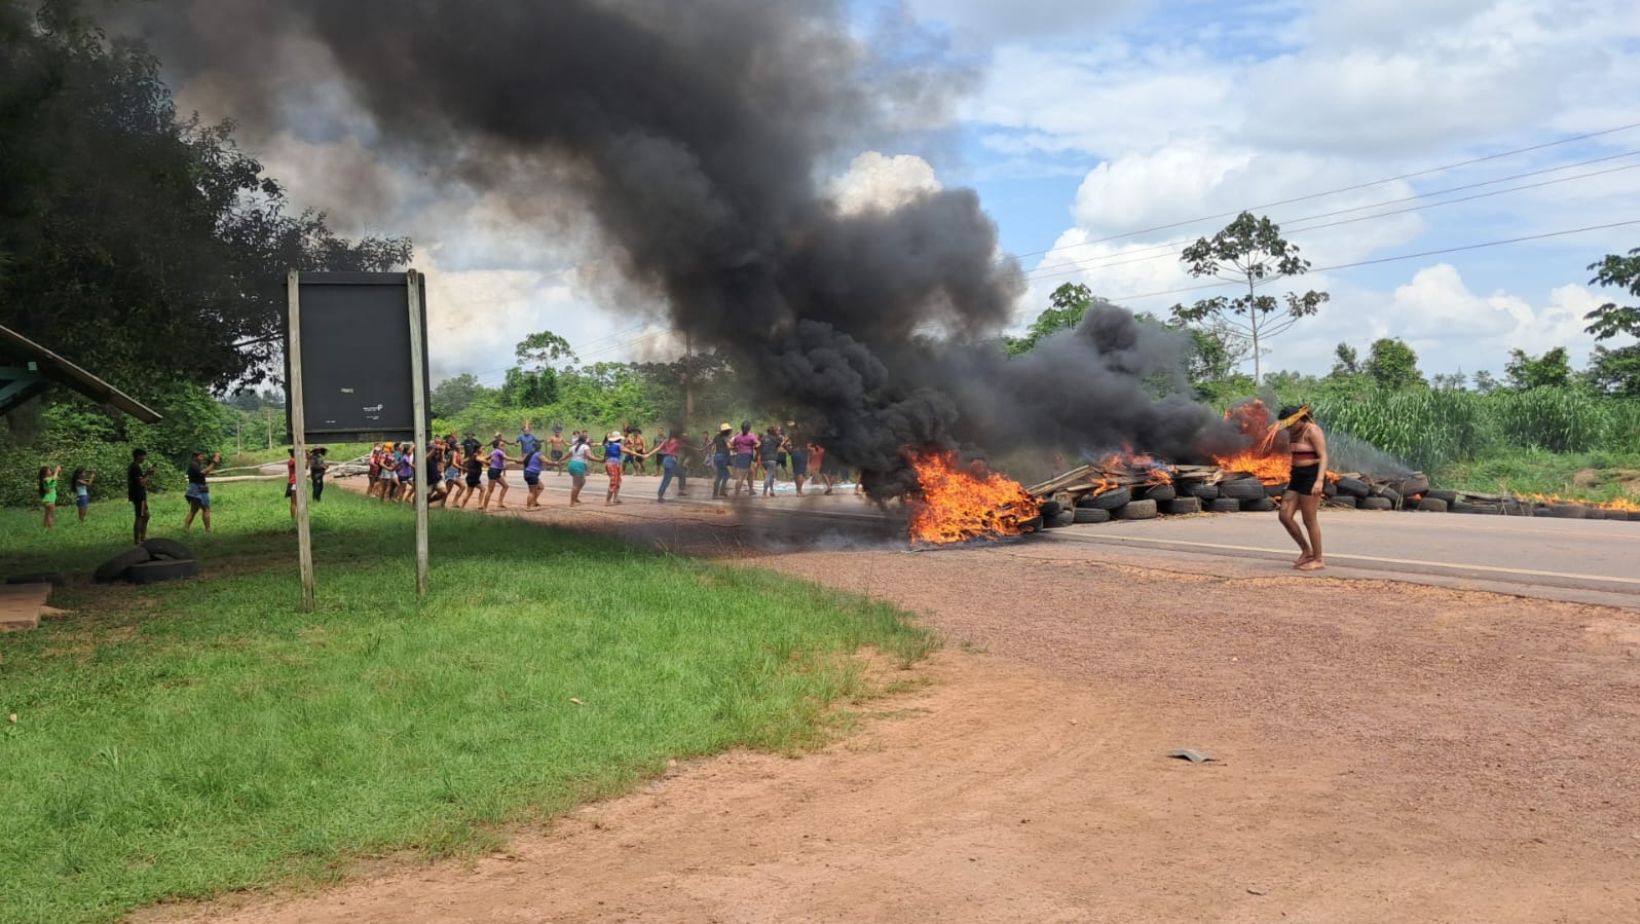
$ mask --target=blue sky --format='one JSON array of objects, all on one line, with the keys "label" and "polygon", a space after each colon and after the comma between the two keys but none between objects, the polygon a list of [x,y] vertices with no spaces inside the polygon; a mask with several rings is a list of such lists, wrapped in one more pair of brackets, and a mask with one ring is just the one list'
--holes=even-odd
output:
[{"label": "blue sky", "polygon": [[[1028,324],[1061,282],[1080,282],[1137,310],[1163,312],[1182,295],[1124,298],[1190,285],[1168,243],[1214,232],[1222,218],[1148,234],[1144,230],[1640,122],[1640,5],[1628,0],[1361,0],[1353,2],[1064,2],[1060,0],[847,0],[850,17],[864,37],[887,17],[918,24],[898,54],[959,65],[972,75],[947,120],[927,133],[837,155],[838,176],[817,178],[840,196],[875,201],[929,186],[973,186],[1000,228],[1002,250],[1020,257],[1032,286],[1017,308],[1016,325]],[[456,192],[429,191],[376,160],[365,127],[342,118],[317,135],[270,138],[261,152],[270,169],[317,205],[348,198],[326,187],[371,166],[382,172],[380,213],[337,217],[352,230],[406,230],[418,239],[420,268],[430,272],[435,374],[473,371],[498,381],[517,339],[543,327],[560,332],[592,360],[653,357],[674,347],[660,325],[601,305],[596,268],[542,246],[541,238],[574,242],[573,222],[524,236],[503,204]],[[1640,246],[1639,225],[1540,241],[1313,274],[1305,282],[1333,294],[1324,310],[1273,344],[1265,366],[1324,373],[1340,339],[1364,348],[1376,336],[1400,336],[1415,345],[1426,372],[1501,370],[1509,350],[1569,346],[1579,363],[1592,346],[1580,316],[1614,294],[1588,289],[1586,265],[1606,253]],[[1638,128],[1267,210],[1319,267],[1640,219],[1640,132]],[[1553,184],[1313,230],[1299,219],[1348,208],[1355,218],[1547,180]],[[1441,196],[1442,190],[1609,156],[1614,160]]]}]

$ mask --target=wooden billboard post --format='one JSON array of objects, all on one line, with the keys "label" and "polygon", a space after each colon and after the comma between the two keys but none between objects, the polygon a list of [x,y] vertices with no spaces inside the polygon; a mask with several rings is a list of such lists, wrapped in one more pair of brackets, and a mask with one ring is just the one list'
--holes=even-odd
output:
[{"label": "wooden billboard post", "polygon": [[417,594],[423,597],[427,594],[429,583],[429,494],[432,479],[439,476],[427,467],[429,445],[423,360],[423,319],[421,299],[421,275],[411,269],[406,275],[410,332],[414,431],[414,458],[418,471],[414,473],[416,519]]},{"label": "wooden billboard post", "polygon": [[304,397],[302,379],[299,272],[292,269],[287,276],[288,309],[289,315],[288,360],[289,366],[288,385],[293,445],[293,473],[295,482],[287,487],[293,491],[302,592],[302,611],[313,612],[315,604],[314,573],[308,501],[303,486],[306,462]]}]

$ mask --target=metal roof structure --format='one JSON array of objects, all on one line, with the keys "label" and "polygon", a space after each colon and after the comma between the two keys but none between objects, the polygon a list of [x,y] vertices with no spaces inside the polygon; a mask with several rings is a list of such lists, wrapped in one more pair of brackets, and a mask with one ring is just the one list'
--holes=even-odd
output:
[{"label": "metal roof structure", "polygon": [[16,407],[55,384],[71,388],[101,405],[127,414],[145,423],[153,423],[161,420],[161,415],[88,371],[11,329],[0,325],[0,416],[7,414]]}]

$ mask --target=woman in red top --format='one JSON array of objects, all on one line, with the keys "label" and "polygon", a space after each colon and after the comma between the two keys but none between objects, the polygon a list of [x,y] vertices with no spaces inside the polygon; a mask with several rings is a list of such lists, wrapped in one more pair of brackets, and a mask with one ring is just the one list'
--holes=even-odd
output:
[{"label": "woman in red top", "polygon": [[286,496],[289,501],[290,514],[292,519],[296,519],[296,462],[294,456],[294,447],[288,449],[289,458],[287,460],[287,477]]},{"label": "woman in red top", "polygon": [[[1319,571],[1325,568],[1318,510],[1324,491],[1324,474],[1327,469],[1328,451],[1324,434],[1311,415],[1310,409],[1307,405],[1302,407],[1288,406],[1281,410],[1282,418],[1276,425],[1287,430],[1292,461],[1289,484],[1281,502],[1279,520],[1302,551],[1294,565],[1300,571]],[[1302,514],[1303,526],[1301,530],[1294,513]]]}]

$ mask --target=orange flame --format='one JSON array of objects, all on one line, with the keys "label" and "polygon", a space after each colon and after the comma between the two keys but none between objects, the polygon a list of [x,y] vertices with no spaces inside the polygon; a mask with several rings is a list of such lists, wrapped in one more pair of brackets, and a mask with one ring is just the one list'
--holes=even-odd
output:
[{"label": "orange flame", "polygon": [[1583,505],[1603,509],[1627,512],[1640,512],[1640,505],[1625,498],[1621,498],[1606,502],[1595,502],[1563,497],[1555,495],[1533,494],[1519,495],[1520,499],[1547,505]]},{"label": "orange flame", "polygon": [[920,495],[911,505],[910,536],[914,543],[945,544],[974,540],[1018,536],[1023,530],[1023,524],[1038,515],[1039,503],[1017,482],[979,467],[965,468],[960,465],[954,452],[913,454],[911,461],[918,475]]},{"label": "orange flame", "polygon": [[1252,400],[1225,410],[1225,419],[1233,423],[1249,441],[1249,448],[1232,455],[1214,456],[1214,460],[1223,470],[1248,474],[1258,477],[1261,482],[1267,485],[1281,484],[1291,480],[1291,457],[1277,450],[1277,431],[1271,430],[1271,415],[1262,401]]},{"label": "orange flame", "polygon": [[[1107,472],[1112,471],[1145,472],[1148,486],[1160,486],[1173,484],[1173,474],[1166,462],[1160,462],[1151,454],[1134,453],[1130,447],[1121,452],[1108,455],[1099,463],[1101,468]],[[1105,483],[1096,493],[1115,487],[1115,483]]]}]

